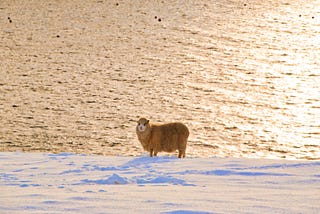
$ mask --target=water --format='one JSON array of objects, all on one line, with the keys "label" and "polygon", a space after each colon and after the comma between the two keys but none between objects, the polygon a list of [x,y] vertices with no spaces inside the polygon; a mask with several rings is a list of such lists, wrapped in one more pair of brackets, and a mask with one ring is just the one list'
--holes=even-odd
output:
[{"label": "water", "polygon": [[[204,6],[198,21],[200,25],[187,27],[189,31],[193,33],[196,43],[201,46],[190,54],[197,62],[194,68],[203,74],[202,82],[190,83],[190,87],[195,86],[202,95],[204,108],[209,108],[211,118],[215,128],[219,134],[216,138],[221,139],[217,146],[221,141],[234,148],[235,152],[242,150],[244,156],[250,156],[254,153],[268,156],[275,152],[277,156],[290,157],[319,158],[320,128],[320,57],[320,40],[319,33],[320,29],[319,12],[320,5],[314,1],[307,2],[271,1],[257,2],[244,4],[240,2],[223,1],[221,5],[219,3],[211,5]],[[217,141],[212,137],[213,141]]]},{"label": "water", "polygon": [[[188,152],[190,156],[220,156],[301,159],[320,159],[320,2],[315,0],[303,1],[217,1],[178,1],[174,2],[158,1],[149,2],[127,1],[117,4],[103,1],[78,3],[72,0],[66,4],[41,4],[36,1],[30,5],[10,7],[14,26],[7,23],[0,36],[7,43],[0,45],[5,51],[0,55],[3,62],[1,76],[5,77],[0,83],[0,92],[5,95],[0,99],[2,120],[0,140],[2,145],[1,150],[46,151],[70,151],[82,153],[134,155],[141,154],[141,148],[134,133],[137,117],[144,116],[156,122],[169,122],[178,120],[187,124],[191,131]],[[7,3],[0,11],[5,12],[9,11]],[[32,18],[40,12],[40,18]]]}]

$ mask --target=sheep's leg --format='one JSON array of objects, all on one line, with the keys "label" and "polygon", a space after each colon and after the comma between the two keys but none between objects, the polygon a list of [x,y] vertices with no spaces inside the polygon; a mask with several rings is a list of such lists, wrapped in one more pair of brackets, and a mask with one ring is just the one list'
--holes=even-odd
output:
[{"label": "sheep's leg", "polygon": [[182,154],[182,157],[185,158],[186,156],[185,149]]},{"label": "sheep's leg", "polygon": [[179,150],[178,158],[184,158],[185,156],[185,151],[181,150]]},{"label": "sheep's leg", "polygon": [[150,157],[153,157],[153,149],[150,149]]},{"label": "sheep's leg", "polygon": [[185,156],[185,151],[183,151],[179,150],[178,158],[185,158],[186,154]]},{"label": "sheep's leg", "polygon": [[157,156],[157,151],[154,151],[154,156]]},{"label": "sheep's leg", "polygon": [[[178,158],[185,158],[186,154],[186,146],[183,146],[179,148],[178,151],[179,151]],[[183,144],[183,145],[187,145],[185,144],[187,143]]]}]

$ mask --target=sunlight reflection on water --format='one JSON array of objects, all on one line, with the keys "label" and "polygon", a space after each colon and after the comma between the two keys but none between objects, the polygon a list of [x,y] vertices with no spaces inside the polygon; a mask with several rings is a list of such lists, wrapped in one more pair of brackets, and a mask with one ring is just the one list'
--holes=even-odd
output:
[{"label": "sunlight reflection on water", "polygon": [[[213,107],[220,109],[212,113],[212,117],[222,140],[227,141],[232,145],[239,143],[244,156],[257,152],[260,156],[264,150],[266,156],[273,156],[272,152],[276,152],[276,156],[291,157],[320,158],[320,50],[320,31],[319,12],[314,9],[320,7],[319,2],[311,1],[302,9],[299,1],[295,2],[277,1],[265,1],[241,6],[238,1],[228,5],[235,8],[227,13],[219,9],[218,3],[204,10],[203,19],[199,27],[199,42],[208,35],[213,35],[217,37],[217,41],[213,41],[221,50],[211,52],[208,57],[212,64],[201,63],[206,81],[201,85],[196,83],[190,84],[204,91],[209,89],[213,89],[214,102],[220,101],[221,105]],[[202,49],[192,53],[201,55]],[[311,15],[318,16],[316,21]],[[225,20],[218,19],[223,16]],[[208,26],[212,26],[209,32]],[[206,31],[200,31],[205,27]]]}]

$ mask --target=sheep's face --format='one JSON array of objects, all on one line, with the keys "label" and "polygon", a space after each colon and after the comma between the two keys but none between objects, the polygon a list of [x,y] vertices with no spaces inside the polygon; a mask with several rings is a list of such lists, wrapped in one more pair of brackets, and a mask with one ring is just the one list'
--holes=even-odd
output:
[{"label": "sheep's face", "polygon": [[150,121],[144,118],[141,118],[138,120],[137,129],[139,132],[143,132],[148,128],[150,127],[149,122]]}]

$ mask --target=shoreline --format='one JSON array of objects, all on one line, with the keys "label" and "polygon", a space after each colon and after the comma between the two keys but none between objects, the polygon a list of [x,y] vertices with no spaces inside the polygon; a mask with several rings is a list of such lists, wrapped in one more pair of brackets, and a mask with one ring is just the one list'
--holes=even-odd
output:
[{"label": "shoreline", "polygon": [[[41,150],[36,151],[32,150],[28,151],[21,151],[17,150],[15,151],[0,151],[0,153],[4,153],[25,154],[37,154],[60,155],[69,155],[82,156],[86,156],[91,157],[89,156],[106,157],[106,158],[111,157],[134,158],[141,157],[149,157],[149,153],[145,151],[141,151],[141,153],[131,154],[123,153],[119,154],[112,152],[114,153],[111,152],[107,154],[95,153],[78,153],[70,151],[60,151],[56,152],[44,151],[39,151]],[[187,152],[186,158],[189,159],[195,159],[199,158],[200,159],[237,159],[260,160],[264,160],[287,161],[300,161],[298,162],[305,161],[311,161],[315,162],[320,161],[320,158],[311,158],[307,159],[301,158],[283,158],[272,156],[261,157],[259,156],[255,157],[251,156],[247,157],[241,156],[225,156],[203,155],[204,156],[194,154],[189,156]],[[160,157],[169,158],[177,158],[178,160],[178,152],[173,153],[169,153],[161,152],[156,157],[156,158]]]}]

